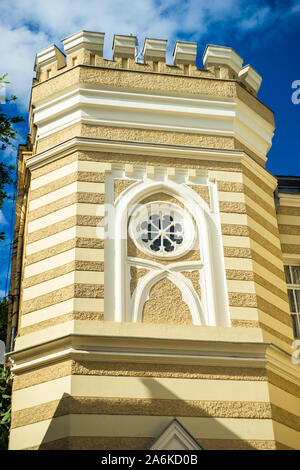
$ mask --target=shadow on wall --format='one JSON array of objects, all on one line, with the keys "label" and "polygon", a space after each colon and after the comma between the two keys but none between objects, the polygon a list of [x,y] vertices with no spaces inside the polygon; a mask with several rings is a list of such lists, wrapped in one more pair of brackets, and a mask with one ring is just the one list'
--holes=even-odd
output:
[{"label": "shadow on wall", "polygon": [[[53,416],[41,444],[33,448],[37,449],[102,450],[147,450],[170,422],[176,418],[205,450],[242,450],[275,449],[275,441],[259,440],[245,441],[220,422],[218,418],[260,418],[264,416],[251,416],[249,409],[244,409],[243,403],[218,401],[182,400],[168,388],[161,383],[161,379],[150,377],[136,377],[129,395],[141,395],[146,398],[119,398],[103,397],[105,390],[101,390],[102,397],[73,397],[68,394],[64,394],[58,403],[52,402],[56,407],[53,411],[48,407],[48,416]],[[147,370],[156,367],[146,363],[141,369]],[[107,368],[105,375],[113,375],[113,364],[111,368]],[[130,380],[129,374],[119,373],[118,377],[127,375],[127,380]],[[37,414],[36,421],[40,421],[42,417]],[[89,368],[92,372],[93,364],[84,367]],[[112,390],[110,386],[107,395],[111,394]],[[264,417],[270,418],[268,413]],[[167,364],[164,369],[168,371]]]}]

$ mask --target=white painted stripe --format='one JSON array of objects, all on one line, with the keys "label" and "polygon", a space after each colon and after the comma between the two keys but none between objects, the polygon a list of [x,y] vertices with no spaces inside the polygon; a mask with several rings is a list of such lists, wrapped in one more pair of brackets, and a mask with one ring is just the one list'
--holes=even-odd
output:
[{"label": "white painted stripe", "polygon": [[31,326],[40,322],[46,321],[59,316],[69,313],[73,312],[75,310],[74,305],[74,299],[70,299],[50,306],[21,316],[21,329],[26,327]]},{"label": "white painted stripe", "polygon": [[107,164],[102,162],[88,161],[76,161],[63,167],[48,173],[40,177],[33,179],[31,183],[31,190],[33,190],[73,173],[77,171],[102,173],[107,169]]},{"label": "white painted stripe", "polygon": [[65,287],[71,285],[75,283],[80,283],[102,285],[104,282],[104,273],[96,271],[74,271],[69,273],[68,273],[50,280],[37,284],[31,287],[25,288],[23,292],[23,300],[26,301]]},{"label": "white painted stripe", "polygon": [[23,328],[37,324],[41,322],[49,320],[74,311],[100,312],[104,312],[104,299],[82,298],[74,298],[50,306],[21,316],[21,327]]},{"label": "white painted stripe", "polygon": [[37,189],[42,186],[46,185],[63,177],[78,171],[78,162],[76,161],[46,174],[40,177],[31,180],[31,191]]},{"label": "white painted stripe", "polygon": [[222,225],[223,224],[232,224],[243,225],[247,225],[247,216],[246,214],[226,213],[220,213],[220,217]]},{"label": "white painted stripe", "polygon": [[231,319],[248,320],[254,321],[258,321],[258,310],[257,308],[243,307],[236,307],[230,306],[229,309],[230,309],[230,313]]},{"label": "white painted stripe", "polygon": [[37,252],[48,248],[64,242],[72,239],[76,237],[76,228],[75,226],[58,233],[29,244],[27,244],[26,251],[27,256]]},{"label": "white painted stripe", "polygon": [[75,260],[80,261],[95,261],[99,262],[104,261],[104,249],[77,248],[72,249],[59,254],[52,257],[47,258],[38,262],[25,267],[25,272],[24,277],[27,278],[35,275],[40,274],[46,271],[57,268]]},{"label": "white painted stripe", "polygon": [[228,192],[218,191],[218,197],[219,201],[230,202],[236,202],[245,203],[245,196],[243,193],[233,192]]},{"label": "white painted stripe", "polygon": [[250,241],[249,237],[235,236],[231,236],[223,235],[222,238],[224,247],[235,247],[250,248]]},{"label": "white painted stripe", "polygon": [[252,259],[244,258],[242,258],[224,257],[225,265],[225,269],[232,270],[250,270],[250,272],[253,268],[252,261]]},{"label": "white painted stripe", "polygon": [[249,293],[254,294],[256,293],[255,289],[255,285],[253,281],[235,280],[227,280],[227,284],[228,292],[245,293]]}]

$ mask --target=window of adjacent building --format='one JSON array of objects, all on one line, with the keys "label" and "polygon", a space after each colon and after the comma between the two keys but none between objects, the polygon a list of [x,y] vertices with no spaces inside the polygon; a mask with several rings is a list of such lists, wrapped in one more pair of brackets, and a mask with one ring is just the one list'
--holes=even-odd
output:
[{"label": "window of adjacent building", "polygon": [[294,335],[296,338],[300,338],[300,266],[295,266],[291,265],[289,266],[285,266],[285,276],[286,278],[288,295],[289,299],[290,309],[292,316]]}]

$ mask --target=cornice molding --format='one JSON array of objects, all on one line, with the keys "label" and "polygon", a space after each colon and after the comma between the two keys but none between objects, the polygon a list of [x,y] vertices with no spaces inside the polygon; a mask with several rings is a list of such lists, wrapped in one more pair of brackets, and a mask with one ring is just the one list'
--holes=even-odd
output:
[{"label": "cornice molding", "polygon": [[236,367],[266,367],[266,349],[269,343],[237,341],[201,340],[170,338],[103,335],[92,335],[72,333],[61,337],[8,353],[5,355],[11,366],[12,373],[15,374],[38,367],[68,359],[81,360],[119,362],[133,362],[194,365]]},{"label": "cornice molding", "polygon": [[147,155],[163,157],[180,158],[202,160],[212,159],[215,161],[219,161],[239,163],[244,163],[257,174],[274,190],[277,184],[277,180],[263,167],[256,162],[243,150],[225,149],[217,149],[187,146],[130,141],[124,141],[109,139],[82,137],[73,137],[45,151],[33,155],[26,160],[26,166],[31,171],[60,158],[62,158],[75,151],[92,151],[139,155]]},{"label": "cornice molding", "polygon": [[76,88],[34,108],[34,123],[37,127],[37,139],[39,140],[80,122],[95,125],[107,125],[115,127],[143,128],[162,131],[196,133],[221,136],[230,136],[235,138],[265,161],[267,152],[271,146],[274,131],[274,127],[255,112],[243,102],[237,98],[218,99],[209,97],[193,98],[189,96],[169,96],[116,90],[80,88]]}]

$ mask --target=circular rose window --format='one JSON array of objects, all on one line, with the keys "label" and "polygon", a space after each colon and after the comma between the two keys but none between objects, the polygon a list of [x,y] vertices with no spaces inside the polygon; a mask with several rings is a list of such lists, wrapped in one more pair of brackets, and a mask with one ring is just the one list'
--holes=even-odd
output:
[{"label": "circular rose window", "polygon": [[135,210],[131,218],[129,229],[129,233],[132,239],[138,248],[149,255],[160,257],[179,257],[189,250],[194,240],[195,231],[192,219],[188,212],[175,204],[160,202],[156,202],[140,206]]}]

